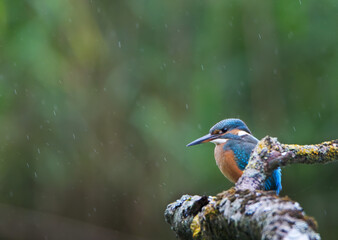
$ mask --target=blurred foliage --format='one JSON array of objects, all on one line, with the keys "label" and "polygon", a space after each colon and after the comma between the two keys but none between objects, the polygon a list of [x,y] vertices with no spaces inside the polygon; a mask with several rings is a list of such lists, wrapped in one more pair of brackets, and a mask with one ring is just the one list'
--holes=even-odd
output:
[{"label": "blurred foliage", "polygon": [[[225,118],[238,117],[245,121],[256,137],[261,138],[266,135],[277,136],[282,143],[310,144],[338,138],[338,63],[337,2],[332,0],[318,1],[192,1],[95,0],[21,1],[2,0],[0,4],[0,201],[2,208],[11,207],[45,213],[52,218],[59,217],[116,231],[131,239],[136,236],[146,239],[175,239],[174,235],[164,221],[163,212],[167,204],[185,193],[213,195],[232,186],[221,174],[214,163],[212,143],[186,149],[187,143],[206,133],[213,124]],[[323,239],[333,239],[337,236],[338,210],[337,164],[319,166],[294,166],[283,169],[283,195],[288,195],[303,206],[306,212],[316,218]],[[11,231],[0,230],[0,239],[16,239],[16,233],[25,232],[23,239],[39,239],[44,229],[39,225],[30,227],[28,218]],[[17,222],[16,216],[0,216],[7,219]],[[51,231],[43,239],[56,239]]]}]

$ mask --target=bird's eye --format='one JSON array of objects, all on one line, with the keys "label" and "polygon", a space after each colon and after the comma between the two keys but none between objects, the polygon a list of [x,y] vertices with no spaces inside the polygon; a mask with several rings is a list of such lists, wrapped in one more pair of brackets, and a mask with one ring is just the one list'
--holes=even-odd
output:
[{"label": "bird's eye", "polygon": [[212,134],[215,135],[222,133],[221,132],[221,131],[217,129],[213,131]]},{"label": "bird's eye", "polygon": [[215,130],[214,130],[212,134],[214,134],[215,135],[224,133],[223,129],[217,129]]},{"label": "bird's eye", "polygon": [[224,129],[217,129],[212,132],[213,135],[216,135],[225,133],[227,130],[227,128],[222,128]]}]

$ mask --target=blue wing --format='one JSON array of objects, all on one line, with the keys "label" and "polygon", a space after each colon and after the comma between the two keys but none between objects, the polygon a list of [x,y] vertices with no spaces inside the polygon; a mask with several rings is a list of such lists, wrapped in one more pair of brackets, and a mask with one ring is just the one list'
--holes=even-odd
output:
[{"label": "blue wing", "polygon": [[234,153],[236,162],[239,168],[239,169],[243,171],[247,165],[253,148],[255,147],[255,144],[244,144],[246,145],[241,144],[237,144],[231,147],[231,148]]},{"label": "blue wing", "polygon": [[281,180],[281,169],[279,168],[275,170],[274,170],[272,174],[269,178],[266,179],[265,184],[265,190],[275,190],[277,195],[279,195],[279,193],[282,189]]}]

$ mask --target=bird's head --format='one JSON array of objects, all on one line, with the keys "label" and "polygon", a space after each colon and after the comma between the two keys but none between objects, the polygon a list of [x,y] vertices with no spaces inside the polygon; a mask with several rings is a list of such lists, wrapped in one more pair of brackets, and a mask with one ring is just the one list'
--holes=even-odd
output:
[{"label": "bird's head", "polygon": [[218,144],[226,142],[228,138],[226,134],[231,133],[238,135],[248,134],[252,134],[251,133],[249,129],[243,121],[239,119],[235,119],[231,118],[232,119],[226,119],[219,122],[214,125],[210,130],[208,134],[202,137],[195,140],[187,145],[187,146],[191,146],[207,142],[212,142],[216,144]]}]

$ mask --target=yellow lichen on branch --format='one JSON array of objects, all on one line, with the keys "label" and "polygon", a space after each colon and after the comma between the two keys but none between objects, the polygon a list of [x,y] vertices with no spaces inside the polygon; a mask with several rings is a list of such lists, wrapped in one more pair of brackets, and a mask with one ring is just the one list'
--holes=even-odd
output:
[{"label": "yellow lichen on branch", "polygon": [[214,219],[212,218],[218,214],[217,208],[216,210],[214,205],[216,198],[212,197],[211,199],[213,199],[212,203],[209,202],[209,204],[205,205],[202,209],[201,213],[197,214],[193,219],[190,225],[190,228],[192,232],[193,236],[193,238],[196,238],[203,230],[203,226],[204,226],[206,221]]},{"label": "yellow lichen on branch", "polygon": [[321,143],[322,144],[308,145],[285,144],[281,144],[283,150],[292,152],[294,155],[292,163],[293,162],[299,162],[312,164],[315,163],[325,163],[333,161],[338,160],[338,141],[336,140],[332,140],[334,141],[329,141]]},{"label": "yellow lichen on branch", "polygon": [[201,227],[198,214],[193,218],[192,224],[191,222],[190,226],[190,230],[191,228],[193,238],[197,237],[201,230]]}]

